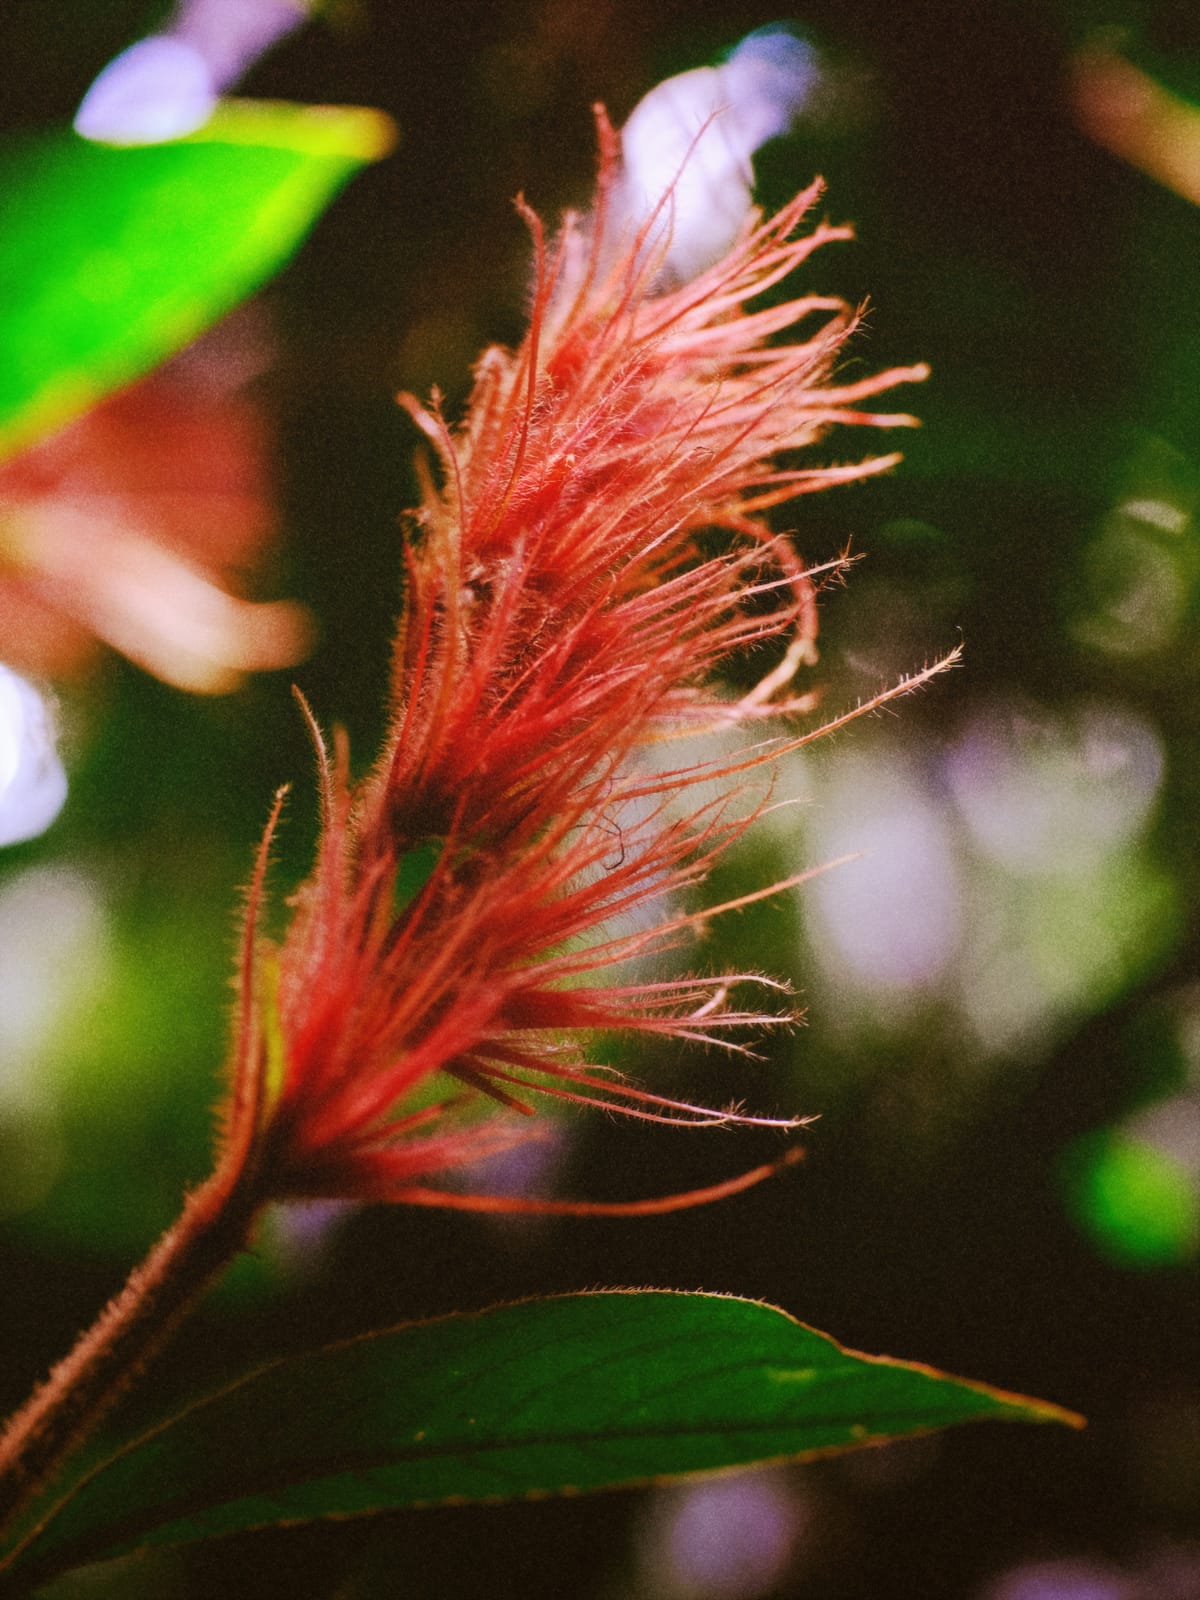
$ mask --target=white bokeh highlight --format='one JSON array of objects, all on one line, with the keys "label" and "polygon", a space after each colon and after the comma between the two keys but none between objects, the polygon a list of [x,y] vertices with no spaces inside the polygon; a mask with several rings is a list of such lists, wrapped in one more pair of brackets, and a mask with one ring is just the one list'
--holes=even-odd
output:
[{"label": "white bokeh highlight", "polygon": [[220,93],[236,81],[268,47],[301,25],[310,10],[303,0],[180,0],[162,32],[141,39],[114,58],[93,81],[76,114],[73,127],[78,134],[94,141],[119,145],[150,144],[183,137],[205,125],[215,109]]},{"label": "white bokeh highlight", "polygon": [[902,1030],[918,1019],[949,1040],[963,1074],[997,1062],[1034,1058],[1077,1018],[1103,1005],[1174,938],[1182,912],[1175,887],[1156,857],[1152,829],[1165,776],[1165,753],[1155,727],[1131,706],[1097,700],[1064,701],[1056,706],[995,698],[979,705],[944,744],[880,731],[813,750],[790,787],[806,789],[810,801],[801,811],[777,812],[776,835],[786,866],[832,864],[804,889],[805,942],[799,971],[820,977],[822,1015],[835,1034],[877,1036],[882,1016],[889,1030]]},{"label": "white bokeh highlight", "polygon": [[1086,872],[1142,832],[1157,799],[1164,772],[1164,752],[1154,727],[1132,710],[1117,705],[1094,703],[1055,713],[1031,706],[995,706],[976,716],[952,749],[946,765],[947,779],[959,812],[979,850],[1011,872],[1036,875]]},{"label": "white bokeh highlight", "polygon": [[216,106],[218,92],[207,62],[193,46],[168,36],[152,35],[136,42],[107,65],[91,85],[74,119],[75,132],[90,140],[121,145],[156,143],[184,136],[205,124]]},{"label": "white bokeh highlight", "polygon": [[640,1595],[654,1595],[657,1600],[751,1600],[773,1592],[792,1562],[810,1514],[805,1497],[784,1473],[769,1470],[735,1474],[663,1491],[654,1497],[639,1543]]},{"label": "white bokeh highlight", "polygon": [[787,131],[815,88],[820,73],[814,50],[802,40],[781,28],[764,28],[746,37],[720,66],[695,69],[664,81],[641,100],[621,130],[622,172],[611,202],[622,236],[629,237],[659,212],[650,244],[664,251],[663,274],[684,283],[720,258],[732,244],[752,204],[753,154],[769,139]]},{"label": "white bokeh highlight", "polygon": [[1084,1559],[1064,1559],[1030,1564],[1012,1570],[983,1591],[978,1600],[1143,1600],[1144,1592],[1117,1569],[1103,1562]]},{"label": "white bokeh highlight", "polygon": [[817,861],[859,856],[816,878],[808,890],[808,903],[819,930],[814,942],[823,966],[842,981],[897,997],[936,986],[959,953],[963,894],[953,832],[919,762],[899,752],[868,748],[845,752],[829,767],[810,815]]},{"label": "white bokeh highlight", "polygon": [[67,778],[56,751],[53,723],[47,705],[35,687],[12,670],[0,664],[0,846],[36,838],[52,824],[64,804],[67,793]]}]

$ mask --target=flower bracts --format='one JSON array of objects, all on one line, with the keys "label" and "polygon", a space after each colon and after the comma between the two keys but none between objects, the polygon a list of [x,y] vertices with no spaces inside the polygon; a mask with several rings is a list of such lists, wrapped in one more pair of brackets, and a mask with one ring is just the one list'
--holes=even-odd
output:
[{"label": "flower bracts", "polygon": [[[581,1037],[612,1028],[707,1041],[778,1017],[730,998],[741,978],[645,980],[628,962],[682,942],[703,913],[678,904],[747,825],[737,776],[816,734],[793,731],[754,740],[740,757],[688,765],[650,764],[638,753],[674,734],[795,714],[809,705],[790,688],[798,666],[814,658],[813,582],[789,544],[761,519],[770,506],[893,465],[891,454],[837,467],[795,458],[837,423],[906,424],[911,418],[859,409],[875,394],[925,373],[918,367],[839,384],[834,367],[858,320],[842,303],[816,294],[755,309],[753,303],[845,229],[796,230],[820,192],[816,184],[768,221],[753,213],[726,257],[688,284],[658,293],[671,199],[638,226],[618,214],[614,136],[602,121],[605,159],[593,214],[569,218],[551,248],[530,213],[536,258],[529,333],[520,350],[485,352],[463,424],[451,429],[436,409],[405,402],[437,453],[406,540],[407,595],[393,660],[391,731],[373,773],[353,787],[341,743],[330,757],[318,735],[325,816],[317,862],[279,947],[248,934],[227,1155],[249,1164],[265,1197],[321,1195],[480,1205],[505,1204],[427,1188],[424,1180],[521,1138],[538,1094],[670,1121],[760,1120],[665,1099],[585,1062]],[[729,656],[775,640],[774,665],[754,690],[731,700],[717,676]],[[482,1097],[495,1113],[480,1119],[467,1108]],[[703,780],[704,804],[685,802]]]}]

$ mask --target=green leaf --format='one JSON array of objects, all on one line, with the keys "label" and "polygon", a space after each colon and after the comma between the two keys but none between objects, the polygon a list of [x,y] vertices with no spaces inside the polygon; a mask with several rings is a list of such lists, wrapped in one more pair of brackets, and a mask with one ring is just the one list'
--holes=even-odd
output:
[{"label": "green leaf", "polygon": [[765,1304],[711,1295],[613,1291],[519,1303],[487,1312],[397,1328],[275,1363],[194,1406],[91,1472],[47,1520],[17,1561],[28,1583],[74,1565],[149,1546],[186,1542],[268,1525],[408,1507],[594,1490],[781,1459],[798,1459],[984,1418],[1079,1423],[1058,1407],[945,1376],[926,1367],[859,1355]]},{"label": "green leaf", "polygon": [[107,392],[137,377],[180,348],[242,299],[285,260],[326,205],[358,167],[385,154],[394,139],[390,119],[370,109],[225,101],[205,127],[183,140],[131,149],[100,145],[61,129],[15,140],[0,153],[0,457],[13,452],[86,410]]}]

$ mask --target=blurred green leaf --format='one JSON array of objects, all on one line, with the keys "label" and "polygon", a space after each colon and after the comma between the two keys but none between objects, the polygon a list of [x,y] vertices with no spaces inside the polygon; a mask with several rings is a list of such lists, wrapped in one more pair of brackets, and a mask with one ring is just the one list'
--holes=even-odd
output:
[{"label": "blurred green leaf", "polygon": [[477,1501],[583,1491],[840,1450],[982,1418],[1075,1423],[1078,1419],[1057,1407],[948,1377],[925,1367],[859,1355],[761,1303],[700,1294],[614,1291],[525,1302],[484,1313],[401,1327],[275,1363],[186,1411],[89,1474],[28,1545],[18,1564],[28,1584],[67,1567],[151,1545],[180,1543],[262,1526],[455,1501]]},{"label": "blurred green leaf", "polygon": [[0,155],[0,457],[10,454],[89,408],[105,393],[134,379],[192,339],[250,292],[286,259],[325,206],[360,166],[385,154],[393,141],[392,123],[383,114],[367,109],[226,101],[203,129],[183,140],[131,149],[91,143],[64,129],[14,141]]},{"label": "blurred green leaf", "polygon": [[1068,1204],[1076,1220],[1104,1254],[1122,1267],[1157,1268],[1180,1265],[1195,1258],[1200,1247],[1200,1201],[1195,1183],[1182,1163],[1168,1152],[1115,1128],[1078,1139],[1067,1151],[1063,1168]]}]

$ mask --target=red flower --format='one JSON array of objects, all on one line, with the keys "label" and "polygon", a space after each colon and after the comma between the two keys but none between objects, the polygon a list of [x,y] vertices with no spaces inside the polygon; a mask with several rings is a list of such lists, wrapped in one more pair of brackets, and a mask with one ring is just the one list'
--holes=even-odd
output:
[{"label": "red flower", "polygon": [[[747,305],[846,229],[794,232],[820,191],[816,184],[767,222],[753,216],[726,257],[687,286],[656,295],[655,218],[634,239],[614,241],[606,212],[614,167],[605,123],[606,161],[593,217],[568,219],[552,251],[531,214],[537,267],[529,336],[515,354],[494,347],[483,355],[464,424],[452,431],[435,408],[408,407],[437,450],[441,482],[429,481],[407,545],[408,600],[394,655],[392,728],[373,776],[353,790],[343,747],[330,760],[314,726],[322,768],[325,824],[317,862],[279,949],[255,943],[266,848],[251,896],[229,1145],[268,1197],[323,1195],[484,1206],[516,1204],[425,1189],[422,1180],[518,1139],[538,1094],[671,1121],[763,1121],[663,1099],[585,1061],[580,1035],[611,1028],[706,1041],[777,1017],[729,1000],[736,978],[633,982],[613,974],[629,958],[678,944],[707,911],[647,910],[694,886],[751,819],[738,811],[736,775],[816,735],[809,733],[759,741],[728,765],[648,770],[638,751],[676,732],[759,719],[808,707],[788,690],[797,667],[815,656],[812,578],[760,513],[793,497],[891,466],[894,455],[826,468],[779,456],[814,443],[836,422],[899,425],[912,419],[857,410],[863,399],[925,372],[916,367],[839,385],[830,376],[857,317],[840,302],[813,295],[751,311]],[[715,672],[731,654],[773,639],[786,641],[779,665],[739,701],[723,696]],[[679,795],[714,776],[728,780],[726,796],[680,817]],[[807,340],[775,344],[771,339],[807,319],[820,319]],[[471,1118],[480,1099],[509,1114]],[[450,1097],[432,1092],[437,1079],[460,1086]],[[418,862],[428,866],[424,881],[405,890]]]}]

